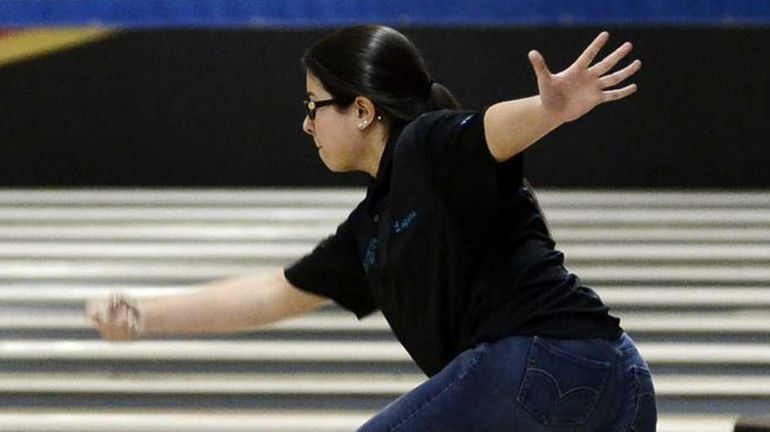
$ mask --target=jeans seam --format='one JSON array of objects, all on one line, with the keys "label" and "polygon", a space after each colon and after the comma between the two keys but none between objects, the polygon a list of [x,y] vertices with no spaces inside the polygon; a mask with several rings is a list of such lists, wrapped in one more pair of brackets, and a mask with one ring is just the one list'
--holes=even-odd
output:
[{"label": "jeans seam", "polygon": [[632,419],[629,429],[629,431],[634,432],[638,432],[637,425],[638,418],[639,414],[640,406],[644,397],[654,396],[654,393],[642,392],[642,385],[640,381],[639,371],[644,371],[650,375],[650,369],[642,366],[634,365],[634,382],[636,389],[636,396],[634,413]]},{"label": "jeans seam", "polygon": [[634,364],[633,369],[635,392],[634,410],[631,419],[632,420],[629,427],[629,431],[636,432],[637,430],[636,425],[636,421],[639,411],[640,400],[641,386],[639,382],[639,378],[637,372],[638,367]]},{"label": "jeans seam", "polygon": [[445,393],[451,388],[464,379],[473,372],[474,372],[478,364],[486,354],[486,350],[482,350],[479,354],[468,367],[466,370],[439,392],[428,399],[418,408],[393,426],[389,431],[394,432],[406,424],[410,420],[435,400]]},{"label": "jeans seam", "polygon": [[[616,368],[620,375],[620,379],[616,376],[617,391],[625,393],[626,389],[625,387],[624,370],[625,368],[622,356],[616,364]],[[617,405],[617,409],[610,423],[614,429],[621,418],[622,413],[623,415],[623,400],[621,399]],[[636,368],[635,364],[632,368]]]}]

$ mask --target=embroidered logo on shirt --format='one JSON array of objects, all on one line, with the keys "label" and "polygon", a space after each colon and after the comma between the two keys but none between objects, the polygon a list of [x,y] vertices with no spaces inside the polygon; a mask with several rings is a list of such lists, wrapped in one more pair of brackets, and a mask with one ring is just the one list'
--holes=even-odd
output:
[{"label": "embroidered logo on shirt", "polygon": [[459,123],[459,128],[463,128],[465,125],[474,115],[473,114],[468,116]]},{"label": "embroidered logo on shirt", "polygon": [[369,272],[376,262],[377,258],[377,250],[378,240],[375,236],[369,240],[363,261],[363,265],[365,273]]},{"label": "embroidered logo on shirt", "polygon": [[412,223],[417,216],[417,212],[413,210],[406,216],[396,221],[393,224],[393,228],[394,234],[398,234],[408,229],[412,224]]}]

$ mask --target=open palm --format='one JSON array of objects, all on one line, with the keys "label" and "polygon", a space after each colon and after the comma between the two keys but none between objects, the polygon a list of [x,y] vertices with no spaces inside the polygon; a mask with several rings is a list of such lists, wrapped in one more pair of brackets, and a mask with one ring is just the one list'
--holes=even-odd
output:
[{"label": "open palm", "polygon": [[555,74],[550,72],[542,55],[536,51],[531,51],[528,56],[536,74],[541,102],[544,108],[562,122],[572,121],[582,116],[601,103],[621,99],[635,92],[637,88],[635,84],[612,90],[608,89],[619,84],[637,72],[641,67],[641,62],[636,60],[621,70],[608,74],[611,69],[632,50],[632,43],[626,42],[606,57],[592,66],[590,65],[609,38],[608,32],[601,32],[573,64],[563,71]]}]

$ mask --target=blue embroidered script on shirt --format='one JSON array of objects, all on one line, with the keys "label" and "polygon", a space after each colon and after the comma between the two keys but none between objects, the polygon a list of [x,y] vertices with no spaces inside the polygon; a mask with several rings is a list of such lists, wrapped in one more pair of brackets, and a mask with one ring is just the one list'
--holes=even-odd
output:
[{"label": "blue embroidered script on shirt", "polygon": [[363,261],[363,265],[365,273],[368,273],[371,268],[373,267],[376,262],[377,258],[377,250],[378,240],[375,236],[369,240]]},{"label": "blue embroidered script on shirt", "polygon": [[394,234],[398,234],[408,229],[412,224],[412,223],[417,216],[417,211],[412,210],[408,215],[398,220],[393,223],[393,228]]}]

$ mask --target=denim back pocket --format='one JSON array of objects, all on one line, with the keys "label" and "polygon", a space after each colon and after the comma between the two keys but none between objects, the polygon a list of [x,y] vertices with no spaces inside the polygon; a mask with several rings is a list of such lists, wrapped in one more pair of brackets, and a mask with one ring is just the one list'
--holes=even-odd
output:
[{"label": "denim back pocket", "polygon": [[555,426],[571,426],[584,424],[591,416],[604,389],[612,367],[612,363],[586,358],[563,350],[546,342],[542,338],[534,337],[528,361],[527,367],[517,399],[520,404],[544,425]]}]

